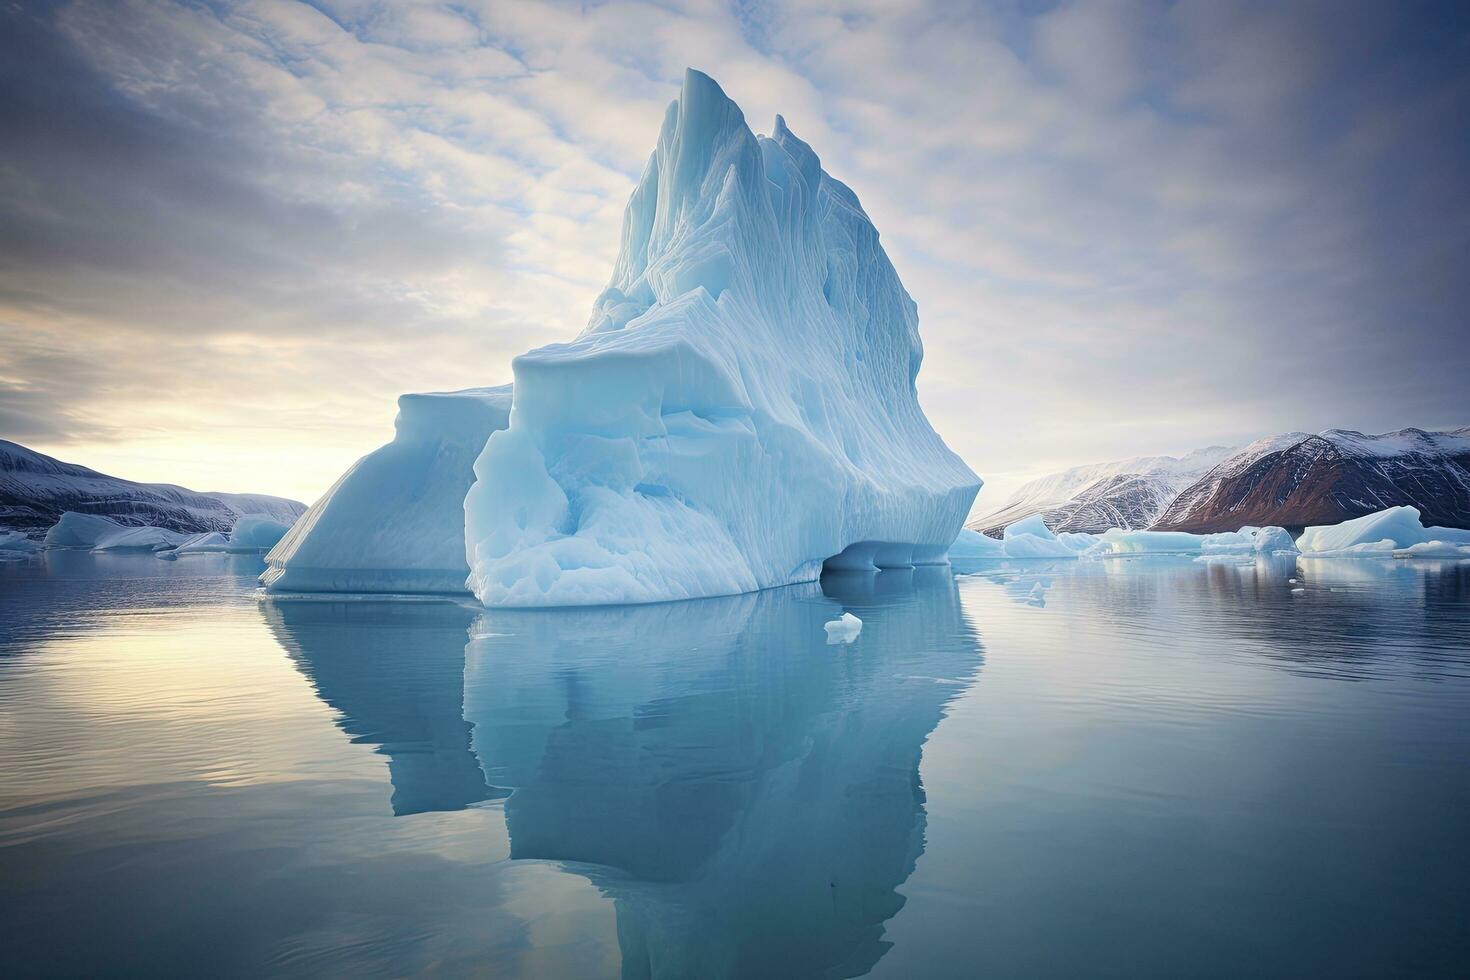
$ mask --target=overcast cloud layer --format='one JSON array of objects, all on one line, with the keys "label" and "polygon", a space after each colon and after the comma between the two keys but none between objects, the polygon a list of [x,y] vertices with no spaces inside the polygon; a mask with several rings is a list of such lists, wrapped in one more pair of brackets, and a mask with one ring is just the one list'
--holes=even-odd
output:
[{"label": "overcast cloud layer", "polygon": [[0,6],[0,435],[126,477],[314,498],[355,458],[389,438],[396,394],[507,382],[513,354],[576,334],[611,270],[623,207],[686,65],[710,72],[764,132],[777,111],[861,197],[919,309],[927,354],[920,395],[936,427],[989,483],[987,505],[1028,476],[1080,462],[1243,441],[1281,429],[1437,427],[1470,424],[1470,68],[1470,19],[1463,4],[1039,3],[624,3],[90,2]]}]

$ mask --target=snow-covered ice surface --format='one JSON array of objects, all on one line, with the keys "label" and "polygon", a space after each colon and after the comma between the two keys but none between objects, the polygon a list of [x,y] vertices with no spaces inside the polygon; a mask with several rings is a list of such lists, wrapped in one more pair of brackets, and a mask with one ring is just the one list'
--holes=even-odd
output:
[{"label": "snow-covered ice surface", "polygon": [[425,593],[466,591],[465,528],[464,498],[473,478],[472,464],[492,432],[507,425],[511,401],[510,386],[442,393],[411,394],[400,397],[394,440],[358,461],[316,502],[267,556],[268,567],[261,580],[270,592],[314,592]]},{"label": "snow-covered ice surface", "polygon": [[1398,506],[1334,525],[1307,527],[1297,542],[1304,556],[1313,558],[1470,557],[1470,530],[1440,527],[1424,527],[1416,507]]},{"label": "snow-covered ice surface", "polygon": [[943,561],[981,482],[929,426],[916,398],[915,381],[922,358],[916,311],[853,192],[822,171],[818,157],[777,118],[772,138],[753,136],[739,108],[706,75],[690,70],[664,121],[658,142],[625,212],[621,247],[611,282],[597,300],[588,326],[574,342],[540,348],[514,360],[515,404],[509,427],[492,435],[475,465],[476,479],[465,500],[465,546],[472,590],[487,605],[533,606],[646,602],[728,594],[815,579],[823,567],[899,566]]}]

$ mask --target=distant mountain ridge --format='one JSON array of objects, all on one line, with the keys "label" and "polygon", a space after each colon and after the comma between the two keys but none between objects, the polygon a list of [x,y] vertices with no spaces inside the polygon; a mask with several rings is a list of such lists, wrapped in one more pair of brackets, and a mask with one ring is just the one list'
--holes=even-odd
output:
[{"label": "distant mountain ridge", "polygon": [[1235,530],[1245,525],[1299,527],[1337,523],[1397,505],[1418,507],[1427,526],[1470,527],[1470,427],[1438,432],[1409,428],[1377,435],[1336,428],[1317,433],[1291,432],[1270,436],[1236,450],[1215,446],[1179,457],[1147,457],[1076,467],[1027,483],[1001,508],[969,522],[969,528],[994,535],[1014,521],[1039,513],[1053,531],[1099,532],[1109,528],[1177,530],[1204,533]]},{"label": "distant mountain ridge", "polygon": [[1470,428],[1434,432],[1408,428],[1372,436],[1352,430],[1332,429],[1315,434],[1288,433],[1259,440],[1229,458],[1179,494],[1155,524],[1158,529],[1207,532],[1233,526],[1273,524],[1290,528],[1334,524],[1394,506],[1416,506],[1425,525],[1470,528]]},{"label": "distant mountain ridge", "polygon": [[37,539],[67,511],[105,516],[127,526],[151,526],[189,533],[212,531],[228,532],[240,517],[250,515],[264,516],[289,525],[306,510],[304,503],[270,495],[195,491],[169,484],[145,484],[110,476],[77,464],[68,463],[5,440],[0,440],[0,530],[15,530]]},{"label": "distant mountain ridge", "polygon": [[1237,447],[1211,446],[1177,457],[1164,455],[1132,458],[1105,463],[1080,465],[1024,484],[1004,506],[968,523],[967,527],[996,536],[1007,526],[1039,513],[1053,533],[1066,531],[1095,533],[1114,527],[1136,530],[1147,528],[1159,518],[1181,490],[1235,452]]}]

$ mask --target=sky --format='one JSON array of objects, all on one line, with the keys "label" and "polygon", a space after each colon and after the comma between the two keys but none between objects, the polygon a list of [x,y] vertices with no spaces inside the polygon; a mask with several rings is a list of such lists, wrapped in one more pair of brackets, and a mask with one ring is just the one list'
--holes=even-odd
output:
[{"label": "sky", "polygon": [[761,133],[778,113],[861,198],[918,309],[926,352],[919,397],[936,429],[987,482],[977,509],[996,506],[1023,480],[1080,463],[1238,443],[1285,430],[1470,426],[1470,5],[1447,3],[1068,2],[622,3],[86,0],[0,3],[0,436],[125,478],[314,499],[354,460],[390,438],[398,393],[507,383],[513,355],[576,335],[611,273],[624,207],[687,65],[715,77]]}]

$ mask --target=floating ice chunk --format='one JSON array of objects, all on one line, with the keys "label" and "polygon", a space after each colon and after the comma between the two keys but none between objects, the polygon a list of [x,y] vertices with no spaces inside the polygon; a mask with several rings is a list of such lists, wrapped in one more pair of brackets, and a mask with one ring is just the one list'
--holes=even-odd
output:
[{"label": "floating ice chunk", "polygon": [[1446,558],[1453,559],[1470,558],[1470,544],[1460,544],[1437,540],[1431,540],[1414,544],[1394,551],[1393,556],[1397,558]]},{"label": "floating ice chunk", "polygon": [[827,636],[827,645],[844,644],[850,644],[858,637],[862,628],[862,621],[852,613],[844,612],[840,618],[827,622],[824,626]]},{"label": "floating ice chunk", "polygon": [[1004,543],[1000,540],[967,528],[962,528],[949,550],[950,559],[997,558],[1006,558]]},{"label": "floating ice chunk", "polygon": [[1079,550],[1060,540],[1050,531],[1039,514],[1028,517],[1005,528],[1003,532],[1002,539],[1007,557],[1019,559],[1052,558],[1076,558]]},{"label": "floating ice chunk", "polygon": [[1248,563],[1257,554],[1295,553],[1295,548],[1287,531],[1278,527],[1248,527],[1237,531],[1205,534],[1171,531],[1135,531],[1112,529],[1099,536],[1097,543],[1086,553],[1087,557],[1162,555],[1196,556],[1203,560],[1239,560]]},{"label": "floating ice chunk", "polygon": [[1428,540],[1416,508],[1401,505],[1334,525],[1307,527],[1297,542],[1302,554],[1309,557],[1348,555],[1390,556],[1395,548],[1405,548]]},{"label": "floating ice chunk", "polygon": [[263,516],[246,516],[238,519],[232,528],[229,537],[230,550],[239,551],[267,551],[276,545],[289,530],[289,525]]},{"label": "floating ice chunk", "polygon": [[47,531],[44,541],[47,548],[93,548],[102,536],[125,530],[124,526],[106,517],[67,511],[63,513],[56,524]]},{"label": "floating ice chunk", "polygon": [[394,440],[358,461],[303,515],[266,557],[268,568],[260,579],[268,591],[300,592],[438,593],[466,592],[465,525],[464,498],[473,478],[473,462],[492,432],[507,426],[511,401],[510,386],[443,393],[410,394],[400,397]]},{"label": "floating ice chunk", "polygon": [[1037,516],[1015,523],[1004,530],[1002,539],[996,539],[967,528],[962,530],[950,550],[950,559],[1073,559],[1096,544],[1099,536],[1087,533],[1069,531],[1055,536]]},{"label": "floating ice chunk", "polygon": [[171,551],[161,554],[160,557],[191,554],[224,553],[230,551],[230,541],[228,536],[220,532],[204,532],[187,538]]},{"label": "floating ice chunk", "polygon": [[99,534],[91,550],[99,552],[132,550],[141,551],[157,551],[174,547],[184,540],[188,535],[184,533],[151,526],[121,527],[114,531],[107,531]]},{"label": "floating ice chunk", "polygon": [[1086,532],[1061,532],[1056,535],[1057,540],[1074,551],[1080,553],[1088,550],[1098,542],[1100,536],[1094,533]]},{"label": "floating ice chunk", "polygon": [[1269,526],[1254,529],[1253,537],[1254,549],[1258,554],[1294,554],[1298,552],[1297,546],[1287,531],[1283,528],[1275,526]]},{"label": "floating ice chunk", "polygon": [[515,359],[514,409],[508,428],[492,434],[475,464],[475,481],[464,501],[464,544],[471,588],[486,605],[537,606],[645,602],[726,594],[815,579],[823,568],[887,567],[944,562],[980,482],[931,428],[917,400],[915,382],[922,358],[917,313],[853,192],[823,172],[816,154],[777,118],[772,138],[755,138],[739,109],[708,76],[690,70],[625,212],[621,246],[611,282],[598,299],[587,327],[575,341],[534,350]]},{"label": "floating ice chunk", "polygon": [[1203,553],[1205,535],[1198,535],[1185,532],[1124,530],[1115,528],[1104,532],[1096,543],[1087,553],[1087,557],[1101,557],[1147,555],[1198,555]]},{"label": "floating ice chunk", "polygon": [[1026,536],[1032,536],[1046,540],[1056,540],[1055,536],[1047,526],[1040,513],[1011,524],[1003,529],[1002,540],[1008,540],[1015,537]]},{"label": "floating ice chunk", "polygon": [[22,553],[29,554],[40,550],[42,546],[40,542],[36,541],[19,531],[4,529],[0,531],[0,552],[6,552],[12,555]]},{"label": "floating ice chunk", "polygon": [[[1422,526],[1418,509],[1408,506],[1390,508],[1335,525],[1308,527],[1297,542],[1304,557],[1321,558],[1357,557],[1364,558],[1426,555],[1434,551],[1437,557],[1460,557],[1453,552],[1455,546],[1470,545],[1470,530]],[[1432,542],[1441,546],[1433,550],[1428,547]]]},{"label": "floating ice chunk", "polygon": [[1007,557],[1015,559],[1076,559],[1080,552],[1053,537],[1045,538],[1030,534],[1020,534],[1004,538],[1003,543]]}]

